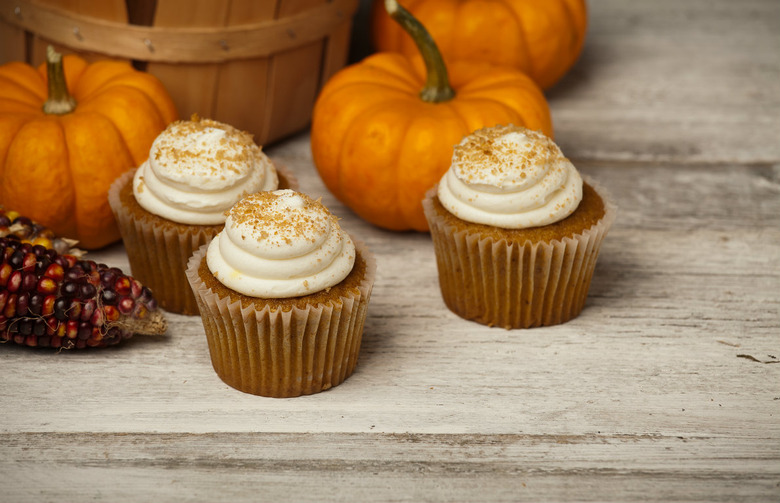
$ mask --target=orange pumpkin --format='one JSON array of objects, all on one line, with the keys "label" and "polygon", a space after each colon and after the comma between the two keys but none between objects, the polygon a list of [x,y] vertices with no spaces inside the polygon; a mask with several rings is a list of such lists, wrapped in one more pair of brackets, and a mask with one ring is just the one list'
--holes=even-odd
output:
[{"label": "orange pumpkin", "polygon": [[118,240],[120,236],[107,200],[108,187],[123,172],[142,163],[147,157],[152,141],[177,115],[173,102],[159,81],[151,75],[134,70],[127,62],[103,61],[90,64],[75,55],[61,56],[50,49],[48,62],[37,69],[20,62],[7,63],[0,68],[0,204],[13,209],[50,228],[58,235],[78,239],[80,248],[95,249]]},{"label": "orange pumpkin", "polygon": [[[453,60],[482,61],[515,67],[528,74],[543,88],[548,88],[560,79],[577,59],[583,46],[587,24],[586,0],[404,0],[404,6],[425,25],[437,43],[446,61],[450,64]],[[382,0],[375,0],[372,18],[372,36],[376,49],[382,51],[398,51],[408,55],[416,52],[414,41],[390,18],[382,7]]]},{"label": "orange pumpkin", "polygon": [[401,7],[394,12],[419,39],[423,59],[410,60],[399,53],[379,53],[338,72],[323,88],[314,107],[311,131],[311,145],[314,162],[324,183],[333,194],[364,219],[378,226],[393,230],[428,230],[421,203],[426,191],[435,184],[449,167],[453,147],[467,134],[482,127],[511,123],[542,131],[551,137],[552,129],[549,107],[539,87],[526,75],[514,69],[456,62],[450,65],[448,73],[433,42],[423,28],[414,22]]}]

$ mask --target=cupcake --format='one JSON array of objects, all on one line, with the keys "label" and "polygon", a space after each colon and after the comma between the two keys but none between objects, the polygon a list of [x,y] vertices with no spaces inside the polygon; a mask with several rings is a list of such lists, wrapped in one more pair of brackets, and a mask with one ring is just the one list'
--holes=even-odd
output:
[{"label": "cupcake", "polygon": [[109,200],[127,251],[132,275],[152,290],[160,306],[170,312],[188,315],[198,314],[197,305],[184,273],[189,257],[203,244],[207,243],[223,228],[226,211],[244,195],[259,191],[281,188],[297,188],[297,180],[285,170],[277,168],[253,141],[251,135],[219,122],[194,116],[190,121],[178,121],[169,125],[153,142],[148,160],[135,170],[124,174],[114,182],[109,192]]},{"label": "cupcake", "polygon": [[481,129],[464,138],[454,149],[451,166],[436,186],[427,192],[423,204],[433,240],[442,296],[448,308],[461,317],[487,325],[508,328],[525,328],[561,324],[577,316],[584,306],[601,243],[615,218],[615,208],[607,200],[602,191],[585,181],[553,141],[541,133],[521,127],[510,125]]},{"label": "cupcake", "polygon": [[202,246],[190,260],[186,273],[198,303],[208,342],[212,364],[219,377],[227,384],[243,392],[270,397],[293,397],[321,392],[339,384],[352,374],[358,358],[366,312],[375,274],[375,261],[364,245],[351,239],[340,227],[338,221],[320,202],[290,190],[255,193],[243,199],[230,210],[223,230],[207,245]]}]

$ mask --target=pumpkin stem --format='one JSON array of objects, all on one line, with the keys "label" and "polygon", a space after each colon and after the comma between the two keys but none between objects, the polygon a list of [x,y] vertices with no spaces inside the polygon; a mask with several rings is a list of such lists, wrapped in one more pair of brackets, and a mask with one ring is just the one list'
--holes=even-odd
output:
[{"label": "pumpkin stem", "polygon": [[44,113],[49,114],[62,115],[70,113],[76,108],[76,100],[69,94],[66,81],[63,67],[62,54],[58,53],[52,46],[47,46],[47,59],[46,63],[48,80],[48,98],[43,107]]},{"label": "pumpkin stem", "polygon": [[437,103],[450,100],[455,96],[455,92],[450,85],[447,70],[441,53],[426,28],[407,10],[395,0],[384,0],[385,8],[388,13],[412,38],[416,44],[424,60],[427,72],[427,78],[426,83],[420,93],[421,99],[426,102]]}]

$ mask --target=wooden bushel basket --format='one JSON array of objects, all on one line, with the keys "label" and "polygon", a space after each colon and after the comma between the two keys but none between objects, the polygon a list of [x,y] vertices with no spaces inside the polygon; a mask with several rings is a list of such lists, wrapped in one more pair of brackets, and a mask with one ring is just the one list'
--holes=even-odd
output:
[{"label": "wooden bushel basket", "polygon": [[108,58],[129,60],[138,68],[150,72],[163,82],[173,99],[181,117],[187,118],[193,113],[225,122],[253,133],[258,144],[266,144],[303,129],[308,125],[317,93],[326,80],[346,63],[352,20],[359,0],[0,0],[0,64],[14,60],[36,65],[44,61],[46,45],[53,45],[63,53],[76,52],[91,61]]}]

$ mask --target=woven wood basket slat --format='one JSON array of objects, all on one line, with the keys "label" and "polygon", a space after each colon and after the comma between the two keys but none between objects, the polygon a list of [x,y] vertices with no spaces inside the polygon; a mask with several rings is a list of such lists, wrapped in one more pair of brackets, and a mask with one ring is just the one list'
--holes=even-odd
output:
[{"label": "woven wood basket slat", "polygon": [[[253,133],[258,144],[268,144],[305,128],[308,124],[316,95],[326,80],[346,63],[352,20],[359,0],[156,0],[0,0],[0,64],[15,60],[37,65],[44,60],[46,46],[53,45],[64,53],[77,53],[91,61],[108,58],[127,60],[157,76],[169,91],[182,118],[194,113],[219,120]],[[152,26],[127,24],[129,8],[151,7]]]}]

